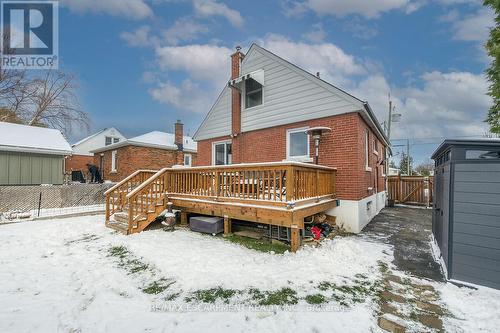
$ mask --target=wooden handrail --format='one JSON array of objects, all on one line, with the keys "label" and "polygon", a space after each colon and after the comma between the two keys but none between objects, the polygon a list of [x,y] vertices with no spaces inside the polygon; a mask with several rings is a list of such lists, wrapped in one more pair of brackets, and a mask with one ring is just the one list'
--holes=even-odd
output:
[{"label": "wooden handrail", "polygon": [[187,167],[189,166],[181,167],[176,167],[171,170],[203,170],[226,169],[249,169],[263,167],[269,167],[278,166],[276,167],[288,166],[303,167],[307,169],[337,170],[338,168],[301,162],[289,161],[284,161],[280,162],[254,163],[231,164],[229,165],[221,165],[203,166]]},{"label": "wooden handrail", "polygon": [[123,195],[131,191],[133,191],[134,187],[138,185],[143,184],[146,179],[150,177],[152,173],[156,173],[156,170],[138,170],[133,173],[115,185],[105,192],[106,200],[105,215],[106,221],[109,221],[111,215],[118,211],[122,211],[126,203],[126,195]]},{"label": "wooden handrail", "polygon": [[112,192],[119,187],[140,173],[147,172],[157,173],[157,170],[150,170],[144,169],[146,170],[138,170],[134,172],[121,181],[116,184],[106,191],[105,190],[104,195],[106,195]]},{"label": "wooden handrail", "polygon": [[168,170],[170,169],[168,168],[164,168],[160,170],[159,170],[146,181],[127,194],[126,198],[129,199],[134,196],[142,190],[148,186],[152,183],[160,176]]}]

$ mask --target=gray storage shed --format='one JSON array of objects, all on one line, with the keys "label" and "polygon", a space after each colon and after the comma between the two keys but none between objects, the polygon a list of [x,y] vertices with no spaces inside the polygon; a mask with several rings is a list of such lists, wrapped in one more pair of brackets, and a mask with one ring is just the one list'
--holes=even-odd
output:
[{"label": "gray storage shed", "polygon": [[62,184],[64,172],[64,157],[72,153],[71,147],[60,131],[52,129],[0,122],[0,185],[29,185],[52,184]]},{"label": "gray storage shed", "polygon": [[500,289],[500,139],[485,139],[483,140],[446,140],[437,148],[432,157],[435,161],[435,167],[433,225],[433,234],[440,249],[449,279],[472,283]]}]

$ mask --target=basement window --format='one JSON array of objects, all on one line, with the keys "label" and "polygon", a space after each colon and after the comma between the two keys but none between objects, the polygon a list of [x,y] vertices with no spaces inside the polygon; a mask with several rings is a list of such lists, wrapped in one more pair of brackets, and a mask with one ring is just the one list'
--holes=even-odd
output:
[{"label": "basement window", "polygon": [[245,81],[245,108],[249,108],[260,105],[263,103],[263,86],[252,78],[250,78]]}]

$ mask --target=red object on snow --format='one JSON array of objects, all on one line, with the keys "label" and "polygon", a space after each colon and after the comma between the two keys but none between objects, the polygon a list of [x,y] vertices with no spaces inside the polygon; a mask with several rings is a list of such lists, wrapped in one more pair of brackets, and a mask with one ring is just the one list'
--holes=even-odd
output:
[{"label": "red object on snow", "polygon": [[313,234],[313,238],[316,240],[318,240],[322,237],[321,236],[322,229],[316,226],[313,226],[311,229],[311,233]]}]

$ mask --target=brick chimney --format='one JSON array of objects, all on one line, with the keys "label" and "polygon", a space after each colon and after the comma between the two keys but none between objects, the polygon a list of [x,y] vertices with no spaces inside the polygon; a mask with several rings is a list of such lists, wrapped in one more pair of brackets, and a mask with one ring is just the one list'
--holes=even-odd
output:
[{"label": "brick chimney", "polygon": [[178,146],[178,150],[181,151],[183,150],[183,125],[181,122],[181,120],[177,120],[177,121],[175,124],[175,136],[174,143]]},{"label": "brick chimney", "polygon": [[[232,91],[232,133],[235,137],[240,133],[241,129],[241,94],[238,90],[233,88]],[[237,45],[235,53],[231,55],[231,79],[235,79],[240,76],[241,62],[245,56],[241,52],[241,47]]]},{"label": "brick chimney", "polygon": [[177,120],[177,121],[174,126],[175,128],[175,134],[174,143],[176,144],[178,148],[176,156],[176,164],[179,165],[183,165],[184,163],[184,155],[183,151],[184,149],[183,145],[184,141],[183,136],[183,125],[181,122],[181,120]]},{"label": "brick chimney", "polygon": [[[232,153],[233,159],[233,163],[240,163],[239,152],[239,148],[238,141],[234,139],[241,133],[241,93],[238,89],[232,88],[231,119],[232,119],[233,152]],[[241,51],[241,46],[236,46],[236,52],[231,55],[231,79],[235,79],[239,77],[241,73],[241,63],[245,55]]]}]

